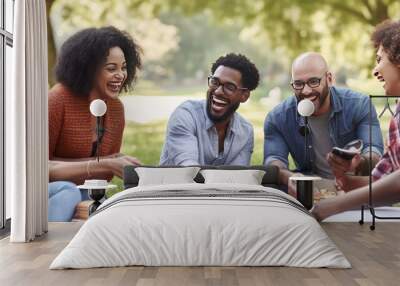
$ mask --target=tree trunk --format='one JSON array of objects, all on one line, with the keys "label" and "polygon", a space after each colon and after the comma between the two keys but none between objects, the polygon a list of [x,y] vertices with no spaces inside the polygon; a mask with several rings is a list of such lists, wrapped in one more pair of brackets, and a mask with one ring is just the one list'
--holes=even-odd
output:
[{"label": "tree trunk", "polygon": [[54,1],[55,0],[46,0],[46,9],[47,31],[48,53],[48,81],[49,87],[53,86],[55,83],[54,69],[56,61],[56,51],[54,39],[53,35],[53,31],[50,20],[50,13],[51,7]]},{"label": "tree trunk", "polygon": [[376,12],[372,15],[373,17],[373,19],[372,20],[374,25],[376,25],[380,23],[385,20],[389,19],[389,7],[385,3],[380,0],[378,0],[376,4],[376,8],[374,12]]}]

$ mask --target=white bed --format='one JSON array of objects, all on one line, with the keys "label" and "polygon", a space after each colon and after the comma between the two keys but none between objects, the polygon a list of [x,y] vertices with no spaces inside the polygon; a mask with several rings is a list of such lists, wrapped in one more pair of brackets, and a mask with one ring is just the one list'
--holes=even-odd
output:
[{"label": "white bed", "polygon": [[293,198],[278,190],[255,185],[231,184],[192,184],[179,184],[135,187],[117,194],[103,203],[98,210],[81,228],[73,239],[51,264],[50,269],[108,267],[135,265],[156,266],[277,266],[351,268],[349,262],[326,234],[315,219]]}]

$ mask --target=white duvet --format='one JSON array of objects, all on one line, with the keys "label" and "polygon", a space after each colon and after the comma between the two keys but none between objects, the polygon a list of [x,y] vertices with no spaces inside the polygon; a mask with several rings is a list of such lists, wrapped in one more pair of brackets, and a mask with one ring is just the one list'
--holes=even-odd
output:
[{"label": "white duvet", "polygon": [[[93,216],[89,218],[72,240],[51,264],[49,269],[105,267],[136,265],[155,266],[276,266],[350,268],[349,262],[326,234],[315,219],[299,206],[296,200],[278,190],[252,185],[226,184],[198,184],[194,183],[157,186],[146,186],[131,188],[115,195],[104,202]],[[174,196],[154,197],[157,192],[162,195],[177,190]],[[201,196],[190,196],[191,192]]]}]

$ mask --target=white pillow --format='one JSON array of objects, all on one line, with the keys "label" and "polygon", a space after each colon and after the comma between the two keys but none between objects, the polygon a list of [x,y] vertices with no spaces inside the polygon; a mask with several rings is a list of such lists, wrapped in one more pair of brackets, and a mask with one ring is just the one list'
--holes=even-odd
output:
[{"label": "white pillow", "polygon": [[200,172],[204,178],[206,183],[233,183],[240,184],[257,185],[261,185],[263,177],[266,172],[262,170],[252,170],[248,169],[244,170],[225,170],[208,169],[200,171]]},{"label": "white pillow", "polygon": [[152,168],[138,167],[134,169],[137,173],[139,178],[138,186],[154,185],[177,184],[191,183],[195,183],[193,179],[195,178],[200,169],[199,167],[192,167],[170,168]]}]

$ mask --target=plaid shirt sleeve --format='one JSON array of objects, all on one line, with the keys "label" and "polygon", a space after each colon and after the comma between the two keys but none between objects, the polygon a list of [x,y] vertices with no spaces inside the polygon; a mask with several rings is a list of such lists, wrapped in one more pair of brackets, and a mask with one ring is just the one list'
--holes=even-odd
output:
[{"label": "plaid shirt sleeve", "polygon": [[400,105],[398,105],[397,108],[396,116],[393,117],[390,122],[389,129],[386,151],[372,172],[373,179],[378,180],[383,177],[387,175],[400,168],[400,130],[399,128],[400,116],[398,111],[400,110]]},{"label": "plaid shirt sleeve", "polygon": [[372,172],[372,176],[374,181],[378,180],[384,176],[390,174],[393,170],[392,163],[389,156],[388,151],[386,151],[379,162],[377,164],[373,170]]}]

